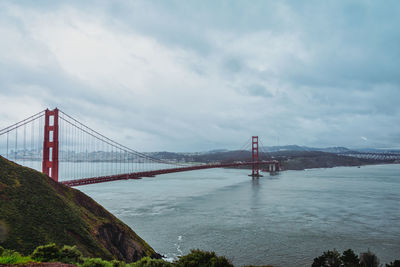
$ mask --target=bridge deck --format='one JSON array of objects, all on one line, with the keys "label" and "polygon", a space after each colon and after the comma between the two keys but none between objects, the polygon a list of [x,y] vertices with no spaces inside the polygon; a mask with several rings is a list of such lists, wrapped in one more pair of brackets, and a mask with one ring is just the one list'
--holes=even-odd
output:
[{"label": "bridge deck", "polygon": [[209,164],[181,167],[166,169],[154,170],[150,171],[138,172],[123,174],[114,175],[89,178],[80,179],[64,181],[60,182],[68,186],[77,186],[91,184],[106,182],[121,180],[136,179],[140,179],[143,177],[151,177],[162,174],[181,172],[205,169],[218,168],[225,168],[232,167],[247,166],[255,164],[275,164],[279,161],[274,160],[272,161],[246,162],[223,163],[215,164]]}]

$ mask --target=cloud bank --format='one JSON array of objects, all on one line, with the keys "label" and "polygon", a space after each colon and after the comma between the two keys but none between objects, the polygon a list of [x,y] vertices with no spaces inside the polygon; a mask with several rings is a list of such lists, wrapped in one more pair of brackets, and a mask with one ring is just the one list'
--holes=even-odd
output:
[{"label": "cloud bank", "polygon": [[238,148],[252,135],[259,135],[264,145],[291,144],[314,146],[385,147],[400,147],[400,20],[399,16],[400,4],[396,1],[377,2],[373,1],[251,1],[87,1],[45,1],[25,2],[3,1],[0,5],[0,105],[1,128],[43,109],[57,107],[110,137],[135,149],[143,151],[196,151],[217,148]]}]

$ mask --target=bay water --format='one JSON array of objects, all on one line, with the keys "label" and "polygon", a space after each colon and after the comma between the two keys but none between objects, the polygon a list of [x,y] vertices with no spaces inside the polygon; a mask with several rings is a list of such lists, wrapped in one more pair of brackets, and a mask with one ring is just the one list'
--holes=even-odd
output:
[{"label": "bay water", "polygon": [[285,171],[271,177],[268,173],[258,179],[253,179],[248,176],[250,170],[224,169],[213,169],[161,175],[153,178],[144,178],[140,180],[127,180],[76,187],[91,197],[128,225],[159,253],[170,259],[174,259],[196,248],[213,251],[230,259],[237,266],[248,264],[260,265],[269,264],[276,266],[311,266],[313,259],[327,250],[336,249],[341,252],[351,247],[357,254],[369,249],[378,255],[382,263],[400,259],[400,164],[354,167],[339,167],[327,169],[314,169],[302,171]]}]

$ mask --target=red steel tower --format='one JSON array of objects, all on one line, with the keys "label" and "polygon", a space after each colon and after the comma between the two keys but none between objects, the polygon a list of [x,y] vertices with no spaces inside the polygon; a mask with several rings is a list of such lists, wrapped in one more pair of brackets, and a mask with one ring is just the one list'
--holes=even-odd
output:
[{"label": "red steel tower", "polygon": [[259,177],[261,176],[259,173],[259,151],[258,140],[258,136],[252,136],[252,172],[251,176],[255,177]]},{"label": "red steel tower", "polygon": [[45,112],[44,140],[43,151],[42,172],[51,177],[53,180],[58,181],[58,169],[59,165],[58,158],[59,138],[58,133],[59,128],[58,121],[58,108],[51,110],[46,109]]}]

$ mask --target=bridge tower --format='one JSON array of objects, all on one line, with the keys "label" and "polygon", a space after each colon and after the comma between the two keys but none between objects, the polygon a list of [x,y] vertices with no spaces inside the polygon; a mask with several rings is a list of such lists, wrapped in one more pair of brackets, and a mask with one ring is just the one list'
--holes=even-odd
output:
[{"label": "bridge tower", "polygon": [[263,176],[259,174],[259,149],[258,140],[258,136],[252,136],[252,172],[251,176],[254,177],[261,177]]},{"label": "bridge tower", "polygon": [[43,155],[42,168],[42,172],[51,177],[53,180],[58,181],[58,169],[59,165],[58,158],[59,138],[58,109],[56,108],[53,110],[46,109],[45,112],[44,140],[43,147]]}]

